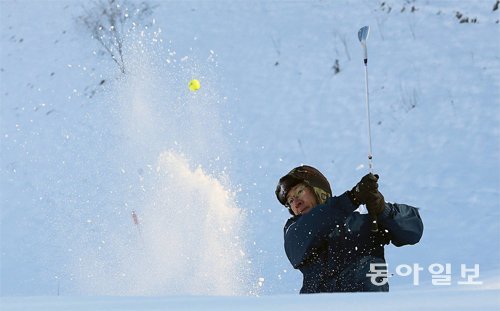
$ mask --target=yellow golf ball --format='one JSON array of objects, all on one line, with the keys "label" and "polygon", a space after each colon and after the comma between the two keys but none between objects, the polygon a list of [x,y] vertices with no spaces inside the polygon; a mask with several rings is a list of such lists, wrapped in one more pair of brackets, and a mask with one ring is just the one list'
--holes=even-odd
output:
[{"label": "yellow golf ball", "polygon": [[189,86],[188,84],[190,90],[194,92],[198,90],[200,87],[201,86],[200,83],[197,79],[193,79],[189,82]]}]

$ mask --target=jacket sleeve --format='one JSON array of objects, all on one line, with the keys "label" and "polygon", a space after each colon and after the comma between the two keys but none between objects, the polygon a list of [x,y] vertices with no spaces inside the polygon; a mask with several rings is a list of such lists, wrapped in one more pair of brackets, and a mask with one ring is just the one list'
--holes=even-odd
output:
[{"label": "jacket sleeve", "polygon": [[284,230],[284,245],[287,256],[294,268],[298,268],[302,263],[306,261],[312,256],[318,255],[316,252],[326,240],[327,235],[331,233],[335,226],[341,224],[357,207],[350,200],[346,194],[340,195],[342,196],[329,198],[325,204],[319,205],[314,208],[307,214],[300,216],[291,218],[286,224]]},{"label": "jacket sleeve", "polygon": [[392,244],[396,246],[411,245],[416,244],[420,239],[423,233],[423,223],[417,208],[404,204],[390,203],[386,203],[384,210],[378,217],[378,221],[384,228],[388,230],[391,237]]}]

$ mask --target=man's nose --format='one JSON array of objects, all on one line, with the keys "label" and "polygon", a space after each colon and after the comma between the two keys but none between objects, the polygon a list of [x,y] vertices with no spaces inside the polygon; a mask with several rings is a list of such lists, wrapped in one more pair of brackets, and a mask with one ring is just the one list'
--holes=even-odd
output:
[{"label": "man's nose", "polygon": [[294,205],[294,207],[300,207],[303,203],[303,201],[301,199],[295,198],[293,203]]}]

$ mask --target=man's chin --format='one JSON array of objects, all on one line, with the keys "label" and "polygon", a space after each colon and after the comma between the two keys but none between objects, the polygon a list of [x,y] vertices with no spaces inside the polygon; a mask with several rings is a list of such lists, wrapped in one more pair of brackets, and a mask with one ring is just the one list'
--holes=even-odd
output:
[{"label": "man's chin", "polygon": [[302,215],[306,214],[312,210],[312,208],[306,208],[299,213]]}]

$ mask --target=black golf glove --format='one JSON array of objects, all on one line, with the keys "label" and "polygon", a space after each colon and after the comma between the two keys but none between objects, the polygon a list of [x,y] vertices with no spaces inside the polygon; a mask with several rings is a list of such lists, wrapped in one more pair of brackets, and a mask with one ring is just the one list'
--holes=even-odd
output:
[{"label": "black golf glove", "polygon": [[379,176],[369,173],[362,178],[360,182],[359,182],[352,188],[351,193],[351,199],[353,199],[353,203],[357,205],[366,204],[369,199],[373,196],[373,194],[377,192],[378,188],[378,182]]},{"label": "black golf glove", "polygon": [[378,182],[379,176],[375,174],[369,173],[362,178],[360,182],[354,187],[352,189],[348,194],[353,204],[358,205],[365,204],[370,214],[377,215],[381,213],[384,209],[385,203],[383,195],[378,191]]},{"label": "black golf glove", "polygon": [[366,206],[368,211],[370,215],[373,215],[378,216],[383,211],[385,207],[385,203],[384,196],[377,190],[375,193],[371,194],[366,203]]}]

